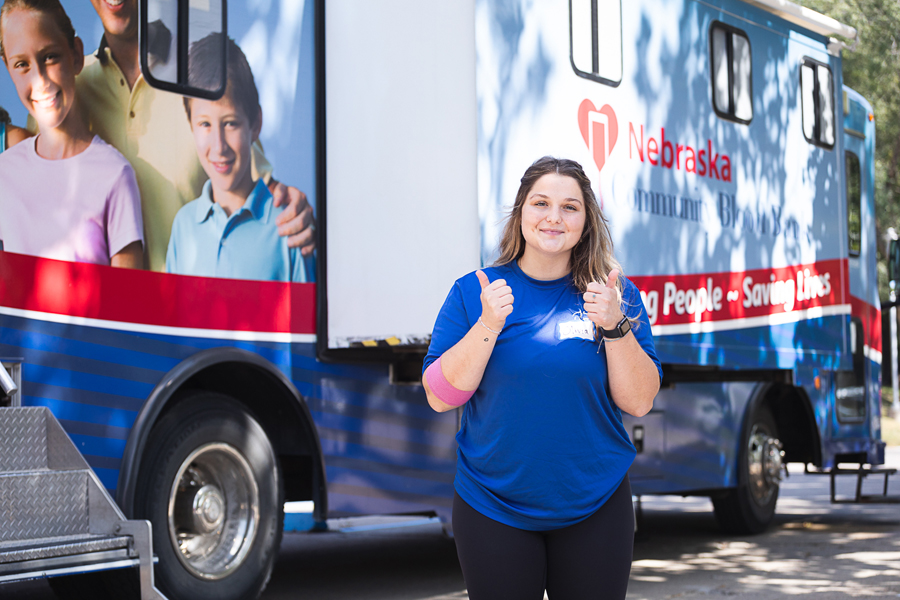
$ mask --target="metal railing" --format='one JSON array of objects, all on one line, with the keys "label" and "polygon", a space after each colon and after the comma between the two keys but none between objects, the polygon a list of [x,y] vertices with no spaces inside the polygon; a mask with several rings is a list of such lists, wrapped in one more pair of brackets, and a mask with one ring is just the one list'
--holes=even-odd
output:
[{"label": "metal railing", "polygon": [[0,362],[0,398],[10,397],[19,389],[13,379]]}]

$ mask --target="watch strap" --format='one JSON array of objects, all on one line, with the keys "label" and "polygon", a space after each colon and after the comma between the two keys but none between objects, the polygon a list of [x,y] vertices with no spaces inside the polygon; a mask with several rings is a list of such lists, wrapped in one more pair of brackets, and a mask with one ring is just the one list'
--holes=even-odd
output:
[{"label": "watch strap", "polygon": [[607,339],[619,339],[625,336],[631,329],[631,322],[624,316],[623,319],[618,323],[614,329],[608,330],[600,327],[600,330],[603,337]]}]

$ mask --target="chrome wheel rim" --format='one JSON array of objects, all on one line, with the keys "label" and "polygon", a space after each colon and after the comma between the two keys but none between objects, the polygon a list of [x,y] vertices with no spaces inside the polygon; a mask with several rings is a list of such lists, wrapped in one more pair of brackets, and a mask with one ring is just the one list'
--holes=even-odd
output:
[{"label": "chrome wheel rim", "polygon": [[186,569],[197,577],[214,580],[223,578],[240,566],[252,547],[259,524],[259,491],[249,463],[237,449],[226,443],[211,443],[199,447],[184,460],[177,473],[169,494],[168,513],[169,536],[176,555]]},{"label": "chrome wheel rim", "polygon": [[751,495],[756,503],[760,506],[768,504],[777,492],[781,479],[783,464],[783,453],[781,441],[770,436],[760,425],[756,424],[751,431],[748,446],[748,456],[749,484]]}]

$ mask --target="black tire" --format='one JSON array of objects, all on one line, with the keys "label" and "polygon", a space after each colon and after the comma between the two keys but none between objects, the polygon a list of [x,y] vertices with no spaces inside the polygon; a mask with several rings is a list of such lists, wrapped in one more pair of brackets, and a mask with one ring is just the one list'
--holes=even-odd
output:
[{"label": "black tire", "polygon": [[239,403],[221,393],[197,392],[184,399],[153,427],[141,465],[136,494],[135,518],[149,519],[153,527],[153,549],[159,560],[155,570],[156,586],[171,600],[244,600],[257,598],[268,583],[281,542],[283,527],[283,484],[272,446],[264,430]]},{"label": "black tire", "polygon": [[756,534],[765,531],[773,521],[779,492],[781,447],[775,421],[769,409],[758,404],[750,415],[743,431],[739,455],[739,475],[737,488],[730,490],[724,495],[712,498],[714,513],[721,530],[734,534]]}]

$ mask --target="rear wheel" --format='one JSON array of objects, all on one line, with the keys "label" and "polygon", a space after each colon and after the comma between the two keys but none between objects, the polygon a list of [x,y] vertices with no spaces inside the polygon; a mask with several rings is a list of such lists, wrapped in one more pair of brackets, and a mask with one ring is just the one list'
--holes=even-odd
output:
[{"label": "rear wheel", "polygon": [[149,519],[153,525],[153,548],[160,561],[156,568],[156,585],[171,600],[234,600],[258,597],[269,580],[281,539],[283,524],[283,488],[273,449],[263,429],[240,404],[222,394],[198,393],[184,400],[153,428],[141,468],[136,498],[136,517]]},{"label": "rear wheel", "polygon": [[723,496],[713,499],[714,513],[721,529],[726,532],[744,534],[762,532],[769,526],[774,517],[783,467],[783,453],[774,418],[768,408],[758,405],[750,416],[748,425],[745,429],[739,458],[740,466],[738,486]]}]

